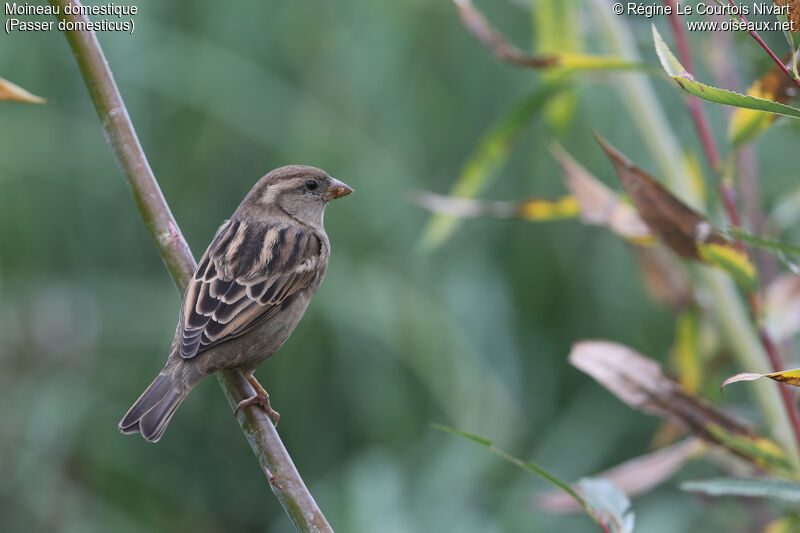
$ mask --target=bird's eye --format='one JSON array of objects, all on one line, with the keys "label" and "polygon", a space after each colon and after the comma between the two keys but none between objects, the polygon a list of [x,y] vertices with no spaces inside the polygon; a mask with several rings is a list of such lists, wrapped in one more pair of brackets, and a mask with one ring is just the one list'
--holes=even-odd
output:
[{"label": "bird's eye", "polygon": [[307,180],[305,183],[305,187],[310,191],[314,191],[318,188],[319,184],[316,180]]}]

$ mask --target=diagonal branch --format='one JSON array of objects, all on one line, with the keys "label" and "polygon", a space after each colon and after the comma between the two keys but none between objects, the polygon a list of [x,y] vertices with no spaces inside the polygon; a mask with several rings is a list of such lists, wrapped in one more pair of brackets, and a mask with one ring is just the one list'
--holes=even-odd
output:
[{"label": "diagonal branch", "polygon": [[[196,267],[195,260],[173,217],[145,156],[95,34],[91,31],[64,30],[65,34],[90,93],[108,142],[127,181],[144,221],[154,240],[159,252],[179,290],[183,292]],[[281,441],[268,415],[260,409],[245,409],[236,417],[270,483],[271,488],[299,532],[334,532],[309,492]],[[239,373],[227,371],[217,372],[220,385],[232,408],[241,400],[255,394],[251,386]],[[66,5],[81,6],[80,1],[48,0],[51,5],[58,8],[60,21],[83,24],[90,21],[84,15],[64,15]]]},{"label": "diagonal branch", "polygon": [[[800,80],[796,79],[788,68],[785,63],[784,64],[763,40],[756,30],[746,30],[767,53],[776,64],[794,84],[800,87]],[[738,14],[739,18],[747,25],[748,21],[743,14]],[[738,9],[739,6],[736,4],[735,0],[728,0],[729,4]]]}]

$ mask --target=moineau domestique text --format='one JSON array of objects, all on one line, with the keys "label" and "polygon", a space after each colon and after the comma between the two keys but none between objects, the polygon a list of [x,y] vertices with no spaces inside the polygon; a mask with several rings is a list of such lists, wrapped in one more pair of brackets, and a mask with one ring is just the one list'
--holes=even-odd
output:
[{"label": "moineau domestique text", "polygon": [[[64,6],[63,15],[86,15],[115,16],[119,17],[136,15],[138,11],[138,7],[134,5],[120,5],[110,3],[103,5],[75,5],[69,4]],[[58,15],[62,14],[60,6],[29,4],[5,3],[4,15]]]},{"label": "moineau domestique text", "polygon": [[[674,10],[672,5],[638,3],[629,1],[626,5],[625,14],[644,16],[649,19],[654,16],[671,15],[675,13],[679,15],[689,15],[693,14],[706,15],[746,16],[751,15],[751,7],[747,5],[728,5],[706,4],[700,1],[694,6],[687,3],[679,3]],[[755,2],[752,7],[752,15],[788,15],[790,4],[780,5],[763,2]]]}]

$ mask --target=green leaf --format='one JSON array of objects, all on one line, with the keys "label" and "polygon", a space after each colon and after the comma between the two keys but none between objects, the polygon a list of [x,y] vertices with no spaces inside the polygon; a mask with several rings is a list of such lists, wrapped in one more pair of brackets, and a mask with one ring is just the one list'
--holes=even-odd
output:
[{"label": "green leaf", "polygon": [[730,226],[727,231],[736,239],[751,245],[770,251],[777,252],[781,252],[792,255],[800,255],[800,246],[782,242],[777,240],[754,235],[739,227],[735,226]]},{"label": "green leaf", "polygon": [[487,447],[492,448],[492,441],[474,434],[469,433],[447,426],[436,424],[430,424],[435,429],[447,432],[467,439]]},{"label": "green leaf", "polygon": [[758,436],[747,436],[733,433],[728,429],[710,422],[706,427],[713,440],[734,453],[751,459],[758,465],[764,467],[773,467],[787,471],[791,467],[782,449],[771,440]]},{"label": "green leaf", "polygon": [[[538,115],[541,110],[564,85],[559,83],[545,85],[537,89],[515,105],[506,115],[496,122],[480,141],[474,152],[465,163],[454,186],[449,195],[462,198],[471,198],[482,192],[497,175],[506,162],[524,128]],[[423,233],[422,244],[426,249],[435,249],[445,242],[454,232],[461,222],[458,218],[449,215],[437,214],[432,217]]]},{"label": "green leaf", "polygon": [[665,71],[685,90],[691,94],[708,101],[721,104],[740,108],[757,110],[800,119],[800,109],[773,101],[742,94],[714,87],[698,82],[689,74],[670,50],[653,24],[652,29],[657,54]]},{"label": "green leaf", "polygon": [[800,256],[800,247],[792,244],[786,243],[776,240],[751,234],[744,229],[734,226],[729,226],[727,232],[732,238],[756,247],[761,248],[770,252],[790,270],[794,275],[800,275],[800,266],[789,257],[791,256]]},{"label": "green leaf", "polygon": [[631,533],[633,529],[634,517],[630,509],[630,503],[626,495],[622,492],[608,480],[587,478],[581,479],[578,484],[583,497],[569,485],[533,461],[524,461],[494,446],[491,440],[447,426],[432,423],[433,428],[467,439],[488,448],[491,452],[509,462],[529,472],[542,478],[562,490],[576,501],[587,513],[593,520],[613,533]]},{"label": "green leaf", "polygon": [[716,478],[707,480],[689,481],[681,484],[681,489],[690,492],[699,492],[714,496],[739,496],[764,498],[765,497],[776,498],[793,502],[800,502],[800,483],[797,483],[779,479],[750,479],[728,478]]},{"label": "green leaf", "polygon": [[[738,148],[744,144],[751,141],[768,129],[775,121],[776,115],[751,109],[739,109],[735,110],[730,119],[728,133],[734,148]],[[792,79],[788,77],[778,65],[773,65],[769,71],[751,84],[746,93],[749,96],[772,101],[782,104],[787,104],[794,98],[797,87]],[[791,55],[782,60],[787,63],[792,63]]]}]

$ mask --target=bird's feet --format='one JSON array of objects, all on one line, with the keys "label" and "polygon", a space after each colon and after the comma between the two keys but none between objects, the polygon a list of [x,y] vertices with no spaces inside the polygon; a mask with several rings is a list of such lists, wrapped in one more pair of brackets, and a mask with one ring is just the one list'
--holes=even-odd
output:
[{"label": "bird's feet", "polygon": [[253,376],[247,378],[256,391],[254,395],[239,402],[234,412],[234,416],[237,416],[240,410],[253,405],[260,405],[272,419],[275,426],[277,427],[280,419],[280,414],[271,407],[269,395]]}]

